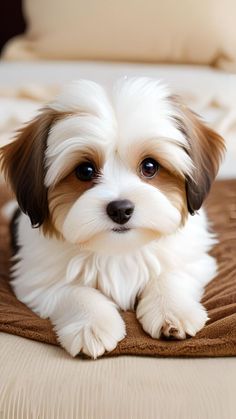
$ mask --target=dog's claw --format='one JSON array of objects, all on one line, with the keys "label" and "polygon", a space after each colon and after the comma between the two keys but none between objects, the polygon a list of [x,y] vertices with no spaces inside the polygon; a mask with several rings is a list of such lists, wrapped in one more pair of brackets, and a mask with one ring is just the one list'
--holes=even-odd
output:
[{"label": "dog's claw", "polygon": [[162,334],[166,337],[170,339],[177,339],[181,340],[186,338],[186,335],[184,331],[172,324],[168,321],[165,321],[164,325],[162,327]]}]

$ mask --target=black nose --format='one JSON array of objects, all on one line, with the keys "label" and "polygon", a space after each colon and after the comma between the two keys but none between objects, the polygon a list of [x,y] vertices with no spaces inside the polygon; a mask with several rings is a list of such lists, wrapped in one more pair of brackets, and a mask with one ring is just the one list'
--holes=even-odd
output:
[{"label": "black nose", "polygon": [[134,205],[131,201],[127,200],[116,200],[118,201],[113,201],[108,204],[106,210],[109,217],[115,222],[119,224],[124,224],[129,221],[133,213],[134,209]]}]

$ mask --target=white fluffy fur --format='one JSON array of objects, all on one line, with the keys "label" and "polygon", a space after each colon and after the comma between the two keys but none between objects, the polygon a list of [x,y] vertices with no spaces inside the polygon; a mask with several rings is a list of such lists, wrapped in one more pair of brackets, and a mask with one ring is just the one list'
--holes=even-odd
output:
[{"label": "white fluffy fur", "polygon": [[[82,81],[74,83],[66,89],[51,106],[58,111],[79,112],[79,115],[72,115],[56,123],[49,135],[46,156],[46,186],[51,187],[65,174],[69,163],[73,166],[80,153],[87,147],[98,150],[103,154],[105,162],[100,182],[81,196],[72,206],[59,228],[65,240],[49,239],[39,229],[32,229],[28,217],[22,214],[18,226],[18,243],[21,247],[16,256],[19,261],[15,264],[12,283],[17,297],[42,317],[51,319],[62,346],[73,356],[81,351],[95,358],[107,351],[112,350],[125,335],[125,326],[118,310],[134,309],[135,300],[138,296],[137,316],[145,331],[155,338],[159,338],[162,331],[167,337],[174,329],[176,338],[184,338],[186,333],[193,336],[203,327],[207,319],[207,314],[200,302],[204,286],[213,278],[216,272],[215,260],[207,254],[215,239],[208,233],[206,217],[201,209],[195,217],[189,216],[184,227],[179,228],[181,214],[164,193],[141,180],[132,165],[134,156],[138,149],[157,150],[168,168],[178,172],[180,176],[191,175],[192,163],[182,146],[188,147],[186,140],[170,118],[173,112],[167,99],[169,91],[154,80],[142,79],[121,80],[109,94],[94,82]],[[135,203],[135,212],[128,223],[129,231],[122,234],[113,232],[114,224],[107,216],[105,209],[109,201],[127,198]]]}]

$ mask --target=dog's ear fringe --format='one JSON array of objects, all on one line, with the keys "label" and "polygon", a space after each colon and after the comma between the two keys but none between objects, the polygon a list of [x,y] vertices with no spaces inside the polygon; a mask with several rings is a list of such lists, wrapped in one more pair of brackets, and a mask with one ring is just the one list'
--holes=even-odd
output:
[{"label": "dog's ear fringe", "polygon": [[47,140],[52,124],[57,117],[58,113],[49,108],[43,108],[40,112],[31,122],[19,130],[14,141],[6,145],[0,149],[0,158],[1,168],[5,176],[17,198],[20,207],[23,212],[29,216],[32,226],[36,228],[40,226],[48,216],[47,189],[44,184],[45,172],[44,158],[47,144]]},{"label": "dog's ear fringe", "polygon": [[187,140],[188,144],[185,152],[189,154],[194,166],[191,176],[186,176],[186,194],[189,214],[194,215],[199,210],[203,202],[208,194],[219,169],[219,166],[225,153],[225,143],[223,138],[203,122],[199,116],[182,103],[180,98],[176,96],[171,96],[170,99],[173,106],[174,104],[174,112],[173,117],[176,123],[177,127],[183,134]]}]

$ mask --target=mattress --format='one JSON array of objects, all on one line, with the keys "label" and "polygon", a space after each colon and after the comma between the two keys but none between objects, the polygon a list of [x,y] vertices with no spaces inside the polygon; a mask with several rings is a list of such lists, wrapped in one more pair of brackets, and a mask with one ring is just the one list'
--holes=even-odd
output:
[{"label": "mattress", "polygon": [[94,361],[76,358],[72,358],[61,348],[2,333],[0,339],[0,417],[4,419],[27,419],[31,418],[48,419],[189,419],[235,419],[235,384],[236,358],[200,359],[165,359],[146,357],[133,357],[125,356]]},{"label": "mattress", "polygon": [[[91,361],[71,358],[60,348],[28,340],[21,337],[0,333],[0,418],[18,419],[37,418],[72,418],[95,419],[178,418],[184,419],[211,418],[230,419],[235,417],[236,405],[235,394],[236,358],[198,359],[164,359],[148,357],[125,356]],[[236,117],[235,113],[236,93],[236,76],[203,67],[152,65],[133,65],[102,63],[76,62],[67,63],[63,62],[16,63],[0,62],[0,143],[6,143],[12,136],[14,130],[23,122],[32,117],[45,99],[50,99],[51,95],[60,85],[77,78],[86,78],[109,85],[117,78],[125,76],[149,76],[163,79],[178,93],[182,94],[190,105],[197,111],[226,138],[229,151],[219,177],[224,178],[236,177]]]}]

